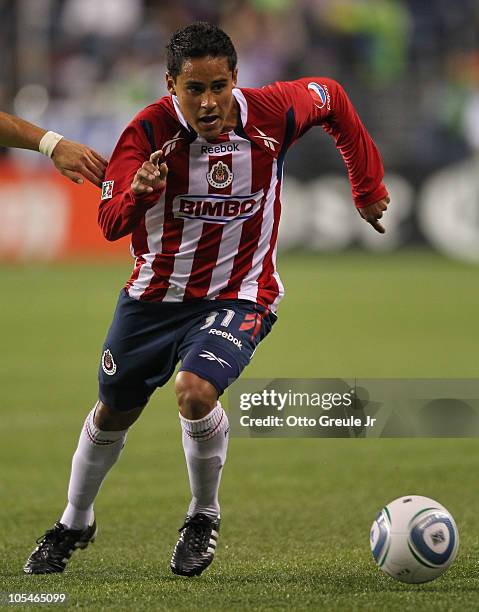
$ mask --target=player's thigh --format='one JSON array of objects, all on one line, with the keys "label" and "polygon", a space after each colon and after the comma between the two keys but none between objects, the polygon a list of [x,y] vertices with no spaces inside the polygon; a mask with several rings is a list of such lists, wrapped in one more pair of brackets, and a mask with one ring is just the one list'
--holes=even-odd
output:
[{"label": "player's thigh", "polygon": [[129,410],[145,405],[154,389],[166,382],[173,372],[177,361],[175,329],[171,321],[171,312],[161,304],[141,302],[129,297],[122,289],[112,322],[103,346],[99,374],[99,396],[101,401],[114,410]]},{"label": "player's thigh", "polygon": [[181,364],[180,371],[191,372],[212,384],[220,395],[241,373],[250,362],[259,343],[269,334],[276,319],[275,315],[259,305],[243,300],[212,302],[212,310],[196,317],[178,348]]}]

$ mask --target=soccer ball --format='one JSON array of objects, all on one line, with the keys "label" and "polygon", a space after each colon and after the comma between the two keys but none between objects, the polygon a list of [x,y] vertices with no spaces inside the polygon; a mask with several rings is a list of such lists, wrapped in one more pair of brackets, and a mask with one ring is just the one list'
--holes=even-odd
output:
[{"label": "soccer ball", "polygon": [[442,574],[453,562],[458,551],[459,535],[454,519],[444,506],[429,498],[415,495],[395,499],[381,510],[373,523],[370,534],[370,543],[373,556],[380,569],[393,578],[406,583],[421,583],[433,580]]}]

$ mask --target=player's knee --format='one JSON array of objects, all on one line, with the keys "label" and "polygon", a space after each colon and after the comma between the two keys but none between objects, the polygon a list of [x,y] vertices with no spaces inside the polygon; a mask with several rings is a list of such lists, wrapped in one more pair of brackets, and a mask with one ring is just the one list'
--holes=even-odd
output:
[{"label": "player's knee", "polygon": [[94,422],[99,429],[105,431],[120,431],[129,428],[137,419],[140,415],[143,409],[143,407],[134,408],[130,410],[123,410],[121,411],[115,410],[98,400],[95,411]]},{"label": "player's knee", "polygon": [[180,371],[177,376],[175,382],[175,390],[180,411],[183,417],[188,419],[195,420],[205,417],[215,406],[218,396],[218,392],[212,384],[193,373],[185,371]]}]

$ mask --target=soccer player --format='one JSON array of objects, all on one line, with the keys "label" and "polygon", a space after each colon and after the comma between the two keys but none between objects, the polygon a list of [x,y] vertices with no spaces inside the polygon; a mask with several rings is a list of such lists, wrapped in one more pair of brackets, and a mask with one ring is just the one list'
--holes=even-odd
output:
[{"label": "soccer player", "polygon": [[198,575],[213,561],[220,527],[219,485],[227,450],[229,425],[219,397],[247,366],[259,342],[271,331],[284,290],[276,268],[276,244],[281,207],[280,196],[286,150],[311,127],[319,125],[331,135],[347,166],[354,202],[362,217],[381,233],[385,231],[379,220],[389,203],[380,155],[341,86],[332,79],[316,76],[269,85],[260,89],[237,88],[237,56],[230,38],[219,27],[197,22],[176,32],[167,46],[167,85],[170,95],[141,110],[122,134],[107,169],[98,220],[106,238],[112,241],[129,234],[136,265],[121,295],[103,348],[99,370],[99,400],[87,416],[72,463],[67,505],[59,521],[44,535],[24,566],[25,573],[62,572],[75,547],[85,548],[97,532],[93,504],[103,480],[120,455],[129,428],[139,416],[154,390],[166,383],[181,360],[175,387],[192,498],[170,563],[173,573],[188,576]]},{"label": "soccer player", "polygon": [[85,145],[66,139],[61,135],[51,131],[47,131],[22,119],[0,111],[0,146],[27,149],[38,151],[50,157],[58,170],[72,181],[78,184],[83,184],[82,176],[95,185],[101,187],[106,167],[108,162],[100,155]]}]

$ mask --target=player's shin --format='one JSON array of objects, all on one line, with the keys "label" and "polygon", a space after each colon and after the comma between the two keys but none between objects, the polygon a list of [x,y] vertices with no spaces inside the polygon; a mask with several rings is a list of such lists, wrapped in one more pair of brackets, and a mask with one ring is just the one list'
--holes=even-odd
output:
[{"label": "player's shin", "polygon": [[68,491],[68,503],[62,516],[60,522],[70,529],[83,529],[93,522],[93,504],[102,483],[107,474],[119,457],[125,443],[128,429],[120,431],[102,431],[94,423],[95,407],[87,416],[81,432],[77,448],[73,456],[71,474]]},{"label": "player's shin", "polygon": [[188,512],[189,517],[201,513],[213,518],[219,517],[220,509],[218,498],[218,494],[222,470],[226,458],[229,432],[228,418],[221,405],[218,401],[212,411],[204,418],[197,420],[191,420],[184,418],[180,413],[180,419],[183,432],[183,444],[187,465],[192,497]]}]

